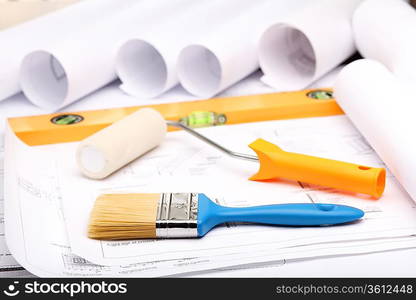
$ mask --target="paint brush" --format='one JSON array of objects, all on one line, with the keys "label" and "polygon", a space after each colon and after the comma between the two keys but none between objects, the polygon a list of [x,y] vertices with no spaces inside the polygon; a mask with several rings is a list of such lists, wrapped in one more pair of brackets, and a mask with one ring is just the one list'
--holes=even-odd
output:
[{"label": "paint brush", "polygon": [[292,226],[320,226],[347,223],[360,219],[365,213],[361,210],[350,206],[330,204],[306,203],[280,204],[245,207],[229,207],[218,205],[204,194],[200,193],[155,193],[151,194],[105,194],[98,197],[92,211],[88,231],[89,238],[103,240],[117,240],[159,238],[191,238],[202,237],[217,225],[228,222],[245,222],[271,225]]}]

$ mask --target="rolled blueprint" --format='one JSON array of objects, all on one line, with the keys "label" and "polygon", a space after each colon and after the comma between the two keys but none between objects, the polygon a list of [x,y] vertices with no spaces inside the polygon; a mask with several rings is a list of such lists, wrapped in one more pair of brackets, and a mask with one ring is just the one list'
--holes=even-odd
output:
[{"label": "rolled blueprint", "polygon": [[178,56],[183,47],[202,36],[206,36],[208,32],[222,32],[222,24],[228,22],[239,15],[265,1],[239,0],[212,0],[210,1],[199,1],[200,5],[184,7],[181,12],[169,21],[147,30],[138,27],[134,38],[126,42],[120,49],[117,56],[116,67],[118,75],[123,83],[122,88],[127,93],[135,96],[152,97],[157,96],[179,83],[176,69]]},{"label": "rolled blueprint", "polygon": [[414,200],[416,200],[416,160],[415,156],[416,144],[412,131],[416,126],[414,92],[406,85],[402,83],[384,66],[377,61],[365,59],[356,61],[346,66],[341,72],[336,81],[334,88],[336,100],[357,128],[363,135]]},{"label": "rolled blueprint", "polygon": [[173,9],[179,9],[184,5],[189,4],[193,0],[142,0],[133,6],[119,11],[110,17],[102,19],[97,17],[97,21],[89,27],[80,30],[66,37],[65,41],[61,41],[27,55],[22,62],[20,77],[22,89],[30,101],[39,106],[51,110],[56,110],[76,101],[116,79],[115,67],[114,63],[117,50],[120,44],[128,38],[135,27],[150,28],[170,16]]},{"label": "rolled blueprint", "polygon": [[0,43],[1,47],[0,56],[0,101],[13,95],[20,91],[19,80],[19,70],[21,61],[26,54],[37,49],[46,47],[54,41],[64,39],[68,33],[80,30],[85,27],[99,19],[105,18],[121,9],[127,8],[138,0],[87,0],[70,6],[61,10],[35,19],[22,24],[0,32]]},{"label": "rolled blueprint", "polygon": [[354,53],[355,49],[351,23],[353,12],[362,0],[316,0],[310,2],[301,9],[266,29],[259,41],[258,52],[260,66],[265,75],[262,81],[279,90],[296,90],[304,88],[341,63]]},{"label": "rolled blueprint", "polygon": [[178,59],[178,76],[183,87],[189,92],[200,97],[211,97],[247,76],[259,68],[257,53],[257,43],[264,29],[271,24],[278,21],[291,12],[299,8],[307,1],[303,0],[281,0],[279,1],[269,1],[247,12],[234,20],[232,20],[223,26],[218,30],[214,31],[208,35],[201,37],[185,47],[181,52]]},{"label": "rolled blueprint", "polygon": [[353,19],[353,29],[357,47],[362,56],[379,61],[383,64],[400,79],[415,84],[416,82],[416,10],[405,1],[393,0],[367,0],[361,4],[354,14]]},{"label": "rolled blueprint", "polygon": [[[166,121],[163,118],[156,110],[145,108],[139,110],[117,122],[116,122],[82,141],[78,147],[76,156],[78,165],[83,173],[90,178],[101,179],[106,177],[123,166],[157,146],[161,143],[165,136],[167,129]],[[147,131],[142,129],[147,127]]]}]

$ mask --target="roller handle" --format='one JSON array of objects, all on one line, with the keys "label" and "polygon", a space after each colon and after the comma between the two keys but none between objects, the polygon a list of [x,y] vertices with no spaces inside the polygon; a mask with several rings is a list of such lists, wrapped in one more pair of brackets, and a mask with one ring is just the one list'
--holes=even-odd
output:
[{"label": "roller handle", "polygon": [[258,154],[260,165],[259,172],[250,178],[252,180],[267,180],[275,178],[283,178],[296,181],[334,188],[346,191],[370,195],[376,198],[381,197],[385,187],[386,170],[382,168],[375,168],[346,162],[294,153],[284,151],[277,146],[262,139],[258,139],[249,146]]}]

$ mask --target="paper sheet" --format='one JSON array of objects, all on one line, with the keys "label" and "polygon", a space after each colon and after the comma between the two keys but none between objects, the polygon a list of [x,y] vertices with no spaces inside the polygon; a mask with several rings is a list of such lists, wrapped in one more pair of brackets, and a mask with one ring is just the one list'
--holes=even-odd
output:
[{"label": "paper sheet", "polygon": [[[7,191],[6,198],[15,200],[6,202],[7,214],[7,240],[14,256],[23,266],[38,276],[58,276],[97,277],[162,276],[186,273],[216,268],[239,265],[268,260],[288,259],[294,257],[319,257],[323,255],[353,253],[364,253],[394,248],[406,248],[411,246],[413,242],[406,237],[375,242],[363,241],[354,241],[347,245],[343,243],[318,243],[294,248],[280,247],[259,247],[257,251],[249,253],[199,257],[199,252],[193,252],[193,258],[184,257],[178,260],[170,261],[161,261],[158,254],[150,257],[148,262],[118,266],[101,266],[93,264],[87,260],[74,254],[68,241],[64,221],[64,214],[61,204],[61,192],[58,185],[59,179],[50,171],[56,167],[56,161],[52,160],[45,163],[37,159],[36,153],[32,158],[31,164],[22,159],[22,152],[29,150],[8,130],[7,135],[7,152],[11,151],[13,155],[6,162],[8,170],[6,180]],[[41,171],[35,177],[31,173],[35,170]],[[17,174],[12,173],[19,169],[24,172]],[[39,149],[34,152],[42,153],[44,149]]]},{"label": "paper sheet", "polygon": [[[356,226],[324,228],[325,236],[318,230],[307,228],[300,230],[252,226],[242,226],[234,228],[232,232],[215,230],[203,239],[192,241],[157,241],[150,243],[127,243],[115,249],[119,243],[94,241],[86,238],[86,230],[89,213],[98,193],[105,191],[137,190],[150,192],[191,191],[204,192],[221,199],[223,204],[233,206],[261,205],[271,203],[301,202],[310,201],[334,201],[366,206],[368,200],[357,200],[352,196],[340,195],[334,196],[324,192],[302,193],[303,189],[298,184],[288,183],[282,185],[247,181],[250,176],[255,173],[258,167],[256,163],[244,163],[221,154],[182,132],[169,135],[161,146],[104,181],[88,180],[80,176],[69,154],[73,153],[66,144],[65,152],[57,157],[66,157],[60,164],[61,177],[67,184],[63,186],[63,197],[69,236],[74,252],[96,263],[105,264],[120,264],[141,261],[149,254],[153,255],[157,253],[160,259],[171,259],[181,257],[187,252],[197,251],[199,255],[212,254],[214,246],[221,245],[219,253],[224,254],[242,251],[251,252],[263,243],[270,244],[274,243],[277,247],[290,246],[315,242],[326,242],[343,239],[350,234],[352,239],[367,234],[369,229],[378,231],[379,222],[388,222],[384,217],[399,208],[400,204],[395,208],[389,203],[394,196],[406,197],[394,184],[378,204],[385,204],[386,215]],[[261,137],[276,143],[286,150],[335,158],[367,165],[378,165],[382,163],[357,133],[349,127],[349,123],[341,118],[325,118],[319,121],[297,120],[274,122],[266,122],[202,129],[202,133],[237,151],[242,152],[252,140]],[[326,144],[322,141],[319,147],[310,145],[331,137],[337,140]],[[401,226],[393,225],[390,229],[396,228],[401,232]],[[403,200],[404,206],[409,206],[408,199]],[[410,224],[416,223],[411,215],[409,220]],[[78,186],[76,191],[65,187]],[[371,236],[376,237],[378,233],[372,232]],[[237,237],[245,235],[244,241]],[[97,260],[99,252],[103,259]],[[168,254],[164,253],[166,248],[170,249]],[[308,192],[315,189],[309,187]]]},{"label": "paper sheet", "polygon": [[[116,82],[87,97],[82,101],[74,103],[66,108],[70,111],[78,111],[90,109],[102,109],[114,107],[121,107],[141,104],[177,102],[179,98],[183,101],[195,100],[197,98],[190,95],[179,86],[162,95],[156,99],[137,99],[123,94],[118,88],[119,83]],[[14,117],[28,115],[41,114],[43,110],[30,104],[22,94],[19,94],[1,103],[0,104],[0,144],[3,145],[3,140],[4,126],[6,123],[6,117]],[[257,72],[223,92],[220,96],[224,97],[229,96],[247,95],[258,93],[266,93],[273,92],[273,89],[263,84],[260,80],[261,72]],[[19,276],[29,276],[27,271],[3,271],[10,266],[10,259],[3,259],[0,263],[2,271],[0,276],[14,277]],[[6,244],[4,239],[0,239],[0,244],[1,252],[3,257],[9,257],[9,252]],[[78,262],[77,264],[80,268],[87,263],[73,255],[73,260]],[[201,266],[202,263],[197,263],[193,261],[192,265]],[[332,85],[332,80],[324,85],[327,86]],[[2,145],[0,148],[0,156],[3,157],[2,149]],[[209,268],[209,263],[201,268]],[[63,249],[65,248],[55,248],[58,252]],[[71,266],[75,267],[75,262],[71,262]],[[204,258],[204,263],[211,260]],[[175,268],[176,273],[182,268]],[[12,268],[18,268],[21,266],[17,265]],[[3,207],[0,205],[0,210],[3,211]],[[0,191],[1,197],[4,193]],[[3,163],[0,164],[2,170]],[[43,245],[42,246],[47,247],[50,245]],[[59,259],[57,263],[62,263]],[[189,271],[188,267],[185,271]],[[187,260],[190,265],[191,263]]]},{"label": "paper sheet", "polygon": [[337,101],[358,129],[366,138],[410,195],[416,200],[415,172],[416,166],[416,159],[414,159],[414,152],[416,148],[416,143],[410,133],[416,124],[414,114],[416,107],[413,88],[402,83],[384,66],[376,61],[366,59],[356,61],[345,67],[338,77],[334,88]]},{"label": "paper sheet", "polygon": [[235,0],[224,1],[218,0],[210,1],[200,1],[196,7],[186,6],[169,20],[151,28],[141,28],[137,27],[132,39],[127,41],[119,50],[116,62],[117,73],[123,83],[122,88],[126,92],[139,97],[152,97],[157,96],[179,83],[176,67],[177,63],[177,58],[182,48],[196,40],[211,33],[217,34],[223,31],[223,25],[231,21],[246,12],[261,4],[265,1]]},{"label": "paper sheet", "polygon": [[[289,263],[299,261],[301,259],[292,258],[298,256],[304,256],[303,261],[309,262],[314,261],[316,266],[320,263],[327,253],[333,253],[328,257],[341,257],[352,253],[359,254],[364,254],[377,253],[383,251],[388,251],[388,248],[392,246],[404,249],[410,249],[415,247],[416,240],[413,236],[407,238],[403,238],[369,241],[342,243],[323,244],[318,246],[311,246],[288,248],[283,251],[279,251],[280,259],[276,261],[276,255],[268,256],[260,252],[252,253],[259,256],[259,262],[245,265],[238,263],[240,257],[233,255],[228,258],[226,263],[228,267],[215,270],[216,266],[215,262],[211,264],[211,270],[201,272],[193,271],[189,273],[176,274],[176,276],[186,277],[198,274],[201,274],[197,277],[234,277],[237,273],[237,277],[243,276],[250,277],[278,277],[289,277],[294,276],[276,273],[272,276],[270,272],[253,272],[253,269],[261,267],[265,269],[276,264],[281,265],[287,262]],[[312,270],[308,270],[307,264],[304,271],[299,269],[295,277],[309,277]],[[364,272],[360,268],[349,276],[360,277]],[[239,272],[231,272],[226,270],[247,270],[242,275],[238,276]],[[331,277],[326,270],[322,270],[321,277]],[[405,273],[415,274],[414,271]],[[321,258],[317,261],[312,258]],[[338,276],[346,277],[347,274]],[[374,251],[375,247],[380,251]],[[320,255],[314,257],[314,253]],[[369,276],[373,278],[378,276]]]},{"label": "paper sheet", "polygon": [[134,5],[127,8],[121,7],[111,16],[103,19],[99,18],[90,26],[71,33],[67,36],[65,41],[58,41],[54,44],[29,54],[23,59],[20,80],[24,92],[31,102],[37,105],[50,110],[55,110],[66,106],[116,79],[114,62],[117,50],[122,43],[129,38],[133,28],[142,28],[142,30],[148,30],[153,26],[170,18],[185,7],[191,9],[199,3],[191,0],[142,0]]},{"label": "paper sheet", "polygon": [[195,40],[181,51],[178,61],[178,74],[181,84],[191,93],[200,97],[210,97],[218,93],[258,69],[257,43],[260,36],[267,26],[281,19],[287,14],[303,5],[307,1],[301,0],[283,0],[279,1],[268,1],[251,10],[221,27],[220,30],[212,32]]},{"label": "paper sheet", "polygon": [[32,20],[6,30],[0,31],[0,43],[1,47],[0,62],[0,101],[13,95],[20,91],[19,80],[19,74],[20,62],[26,54],[37,49],[45,47],[57,39],[62,39],[62,36],[71,32],[76,31],[84,27],[98,19],[107,17],[119,9],[128,7],[138,0],[125,0],[121,1],[113,0],[90,0],[78,3],[56,12]]},{"label": "paper sheet", "polygon": [[[236,261],[225,259],[221,261],[221,257],[206,257],[190,259],[185,259],[166,262],[151,262],[120,267],[99,267],[72,253],[66,236],[56,239],[66,241],[61,244],[46,240],[30,243],[25,242],[24,237],[18,234],[16,243],[13,247],[13,254],[17,255],[19,261],[32,272],[40,276],[161,276],[173,274],[178,274],[210,269],[217,267],[231,266],[251,263],[257,260],[262,261],[261,257],[253,258],[249,261],[235,254]],[[97,109],[150,103],[148,99],[136,99],[123,94],[117,89],[118,84],[113,84],[88,97],[83,101],[72,104],[68,109],[72,111],[91,109]],[[0,104],[1,117],[34,114],[42,112],[37,108],[30,105],[21,94]],[[252,93],[272,92],[271,88],[266,86],[258,80],[262,73],[258,72],[224,92],[222,95],[233,96]],[[16,198],[19,205],[11,207],[8,215],[11,223],[15,225],[13,235],[23,231],[29,236],[34,225],[38,223],[38,218],[34,217],[24,224],[20,223],[19,216],[19,207],[22,203],[31,202],[34,198],[26,198],[25,193]],[[160,98],[151,101],[162,103],[184,99],[196,99],[178,87],[165,94]],[[37,202],[43,204],[35,207],[35,215],[44,211],[55,211],[54,215],[62,215],[62,209],[60,205],[51,205],[47,202]],[[39,249],[33,252],[40,253],[47,248],[51,259],[46,262],[36,256],[26,255],[33,248]],[[281,253],[285,250],[270,247],[270,252],[275,255],[274,260],[282,259],[286,256]],[[358,253],[369,252],[368,247],[357,246],[353,249],[349,249],[347,253]],[[390,246],[390,241],[384,240],[384,245],[371,245],[371,252],[384,247],[396,247],[397,244]],[[332,253],[342,253],[342,248],[346,243],[331,244]],[[55,227],[62,228],[65,224],[53,222],[60,218],[52,217],[44,223],[53,223]],[[323,78],[323,86],[332,86],[332,75],[328,74],[327,79]],[[298,256],[312,255],[309,247],[303,254]],[[402,242],[404,248],[410,245],[406,242]],[[335,252],[334,245],[340,245]],[[321,87],[319,81],[315,87]],[[321,256],[317,250],[315,254]],[[28,168],[33,169],[28,163]],[[357,149],[363,149],[360,145]],[[20,232],[17,228],[23,228]],[[152,259],[158,260],[156,256]]]},{"label": "paper sheet", "polygon": [[[72,161],[73,150],[77,144],[66,144],[31,148],[19,145],[17,141],[6,142],[16,148],[6,150],[14,152],[16,167],[6,166],[8,183],[7,187],[15,186],[16,190],[9,188],[6,199],[18,199],[24,224],[11,226],[7,229],[26,228],[25,243],[40,250],[30,250],[31,259],[39,264],[36,251],[44,252],[46,248],[50,249],[51,240],[61,240],[64,235],[55,224],[64,213],[67,227],[71,251],[89,261],[106,265],[129,265],[137,263],[147,263],[162,260],[199,258],[198,263],[180,264],[176,262],[157,270],[153,274],[170,274],[183,272],[190,269],[209,269],[211,265],[219,266],[256,262],[284,257],[315,256],[323,251],[319,244],[338,241],[359,241],[370,238],[406,237],[416,232],[416,220],[412,202],[390,176],[386,196],[377,202],[342,194],[335,191],[287,182],[272,184],[247,181],[247,177],[258,167],[254,164],[235,162],[202,145],[178,131],[159,149],[124,169],[104,182],[94,182],[82,180]],[[345,203],[362,208],[368,213],[364,221],[350,226],[299,229],[248,225],[216,228],[203,239],[135,242],[102,242],[86,239],[85,234],[87,218],[96,193],[105,189],[155,191],[155,182],[164,189],[186,191],[190,189],[220,195],[222,203],[235,206],[285,202],[322,202]],[[203,133],[220,138],[219,142],[226,144],[235,149],[244,149],[248,142],[260,136],[278,143],[288,150],[348,160],[369,165],[377,165],[381,163],[368,146],[349,124],[345,117],[337,117],[282,121],[211,128],[205,129]],[[22,233],[8,233],[8,243],[17,259],[22,257]],[[62,198],[64,206],[59,210],[58,218],[51,218],[56,208],[56,200]],[[297,252],[286,249],[295,246],[307,246],[313,249]],[[219,134],[218,130],[232,131],[234,138],[230,140],[229,135]],[[42,225],[38,221],[34,211],[42,212]],[[37,197],[41,197],[45,203],[39,208]],[[383,245],[383,249],[394,248],[394,244]],[[185,176],[193,181],[174,180]],[[175,155],[171,154],[171,148],[176,149]],[[76,183],[77,191],[71,190]],[[222,186],[225,179],[228,187]],[[36,240],[30,240],[32,236],[37,236]],[[13,168],[19,173],[13,175]]]},{"label": "paper sheet", "polygon": [[[78,111],[90,109],[103,109],[107,108],[149,104],[150,103],[162,103],[177,102],[178,100],[187,101],[198,99],[185,91],[179,86],[154,99],[134,98],[122,93],[118,87],[119,83],[115,82],[93,94],[88,96],[82,101],[77,102],[67,107],[68,111]],[[3,145],[3,135],[7,117],[13,117],[39,114],[43,113],[41,109],[30,104],[22,93],[0,103],[0,145]],[[225,91],[220,96],[224,97],[229,96],[247,95],[258,93],[269,93],[274,91],[260,81],[261,72],[256,72],[249,77],[233,86]],[[4,272],[0,272],[0,276],[10,277],[23,276],[29,276],[27,271],[15,271],[9,272],[4,270],[10,266],[9,259],[0,261],[0,269]],[[7,250],[7,246],[4,239],[0,239],[0,251],[3,257],[9,257],[10,252]],[[87,264],[75,256],[69,256],[78,261],[78,267],[82,269],[82,265]],[[0,163],[0,173],[3,173],[2,169],[3,163]],[[2,150],[0,150],[0,156],[3,157]],[[70,265],[75,267],[75,261]],[[3,194],[0,188],[1,199]],[[21,268],[17,265],[12,268]],[[176,271],[181,270],[176,267]],[[205,257],[204,262],[208,261]],[[2,205],[0,211],[3,211]],[[0,179],[1,184],[4,182]]]},{"label": "paper sheet", "polygon": [[3,179],[4,171],[3,165],[4,165],[3,137],[1,134],[0,143],[0,277],[11,277],[30,276],[30,273],[28,272],[16,262],[9,250],[6,244],[5,238],[4,219],[4,199],[3,195],[4,185]]},{"label": "paper sheet", "polygon": [[[395,251],[357,255],[339,256],[323,257],[319,259],[299,260],[286,260],[225,268],[214,270],[180,275],[183,277],[218,277],[222,278],[227,277],[261,277],[265,278],[322,277],[328,278],[343,277],[364,277],[379,278],[386,277],[390,278],[395,277],[405,277],[414,278],[416,275],[416,262],[414,258],[416,254],[416,249],[408,249],[399,252]],[[387,243],[390,241],[383,241]]]},{"label": "paper sheet", "polygon": [[265,75],[263,81],[279,90],[295,90],[302,89],[344,61],[355,52],[354,39],[351,24],[351,19],[354,11],[362,0],[318,0],[309,2],[294,13],[267,28],[261,36],[258,47],[258,53],[260,66]]},{"label": "paper sheet", "polygon": [[416,10],[407,3],[409,1],[391,0],[366,0],[355,12],[353,18],[353,27],[356,44],[359,51],[366,58],[377,60],[385,65],[397,76],[402,80],[414,84],[416,81],[416,73],[415,69],[416,63]]},{"label": "paper sheet", "polygon": [[[152,103],[162,103],[177,102],[178,100],[187,101],[198,99],[185,91],[179,86],[175,88],[155,99],[135,98],[128,96],[120,91],[118,87],[119,83],[115,82],[93,94],[88,96],[82,101],[74,103],[67,107],[68,111],[78,111],[90,109],[102,109],[116,107],[122,107],[136,105],[142,105]],[[29,115],[42,114],[42,109],[32,105],[22,93],[8,99],[0,104],[0,156],[3,157],[2,148],[3,150],[3,136],[7,117],[13,117]],[[269,93],[274,91],[271,88],[263,84],[260,80],[261,73],[257,72],[223,92],[220,96],[233,96],[246,95],[258,93]],[[10,260],[3,259],[0,263],[0,268],[5,272],[0,272],[0,276],[12,277],[23,276],[29,276],[27,271],[15,271],[9,272],[4,270],[10,266]],[[0,250],[3,257],[9,257],[9,253],[6,243],[4,239],[0,239]],[[82,260],[78,260],[78,265],[82,270],[82,265],[87,264]],[[3,193],[1,189],[0,194],[2,199]],[[21,266],[17,265],[12,268],[18,268]],[[0,212],[4,208],[0,205]],[[2,172],[3,162],[1,165],[1,174]],[[60,247],[55,250],[60,251]],[[77,260],[75,255],[73,260]],[[70,264],[75,266],[75,263]]]}]

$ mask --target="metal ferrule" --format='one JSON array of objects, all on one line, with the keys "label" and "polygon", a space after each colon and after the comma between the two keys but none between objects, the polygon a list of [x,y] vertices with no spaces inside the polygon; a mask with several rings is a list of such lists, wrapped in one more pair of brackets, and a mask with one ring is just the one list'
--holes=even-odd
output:
[{"label": "metal ferrule", "polygon": [[197,226],[198,204],[198,193],[163,193],[159,201],[158,206],[156,225],[156,238],[189,238],[198,237]]}]

